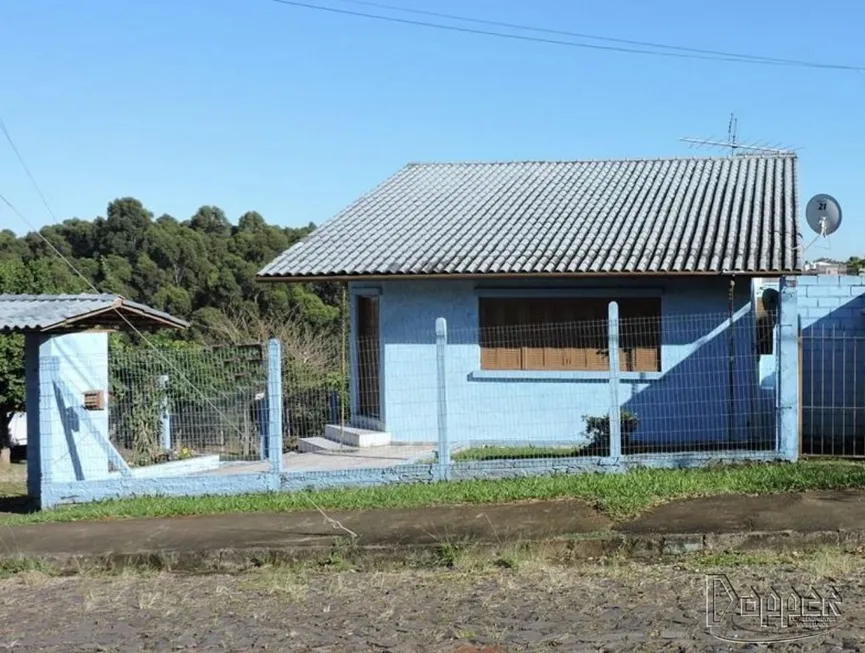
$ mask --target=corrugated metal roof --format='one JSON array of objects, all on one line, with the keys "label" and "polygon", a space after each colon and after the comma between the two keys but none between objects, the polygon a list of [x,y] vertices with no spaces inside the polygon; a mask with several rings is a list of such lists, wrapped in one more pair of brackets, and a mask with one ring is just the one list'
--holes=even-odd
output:
[{"label": "corrugated metal roof", "polygon": [[39,332],[65,328],[74,328],[75,324],[90,319],[98,319],[98,315],[105,314],[103,319],[117,316],[113,309],[117,309],[138,328],[144,323],[184,328],[190,325],[186,322],[163,312],[112,294],[44,295],[11,294],[0,294],[0,332]]},{"label": "corrugated metal roof", "polygon": [[261,269],[259,278],[301,278],[443,274],[466,275],[499,274],[608,274],[741,272],[766,274],[801,270],[798,223],[797,158],[791,155],[598,161],[410,164]]}]

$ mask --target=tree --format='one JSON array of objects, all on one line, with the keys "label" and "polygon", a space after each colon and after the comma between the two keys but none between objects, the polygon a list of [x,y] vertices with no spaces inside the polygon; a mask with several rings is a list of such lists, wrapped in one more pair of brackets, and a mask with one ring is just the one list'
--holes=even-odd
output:
[{"label": "tree", "polygon": [[190,220],[189,225],[192,229],[199,231],[210,236],[221,237],[228,237],[231,233],[231,225],[222,210],[217,207],[209,206],[202,206]]},{"label": "tree", "polygon": [[204,204],[186,222],[164,214],[156,219],[139,199],[121,196],[107,205],[106,215],[92,220],[73,218],[19,237],[10,231],[0,231],[0,261],[15,261],[45,266],[43,278],[51,281],[42,285],[48,288],[62,288],[81,281],[57,255],[56,250],[100,291],[116,293],[188,319],[203,309],[212,309],[221,314],[235,313],[240,310],[259,316],[292,317],[317,328],[331,332],[339,323],[342,288],[335,284],[261,284],[255,278],[257,270],[313,230],[315,225],[289,228],[268,224],[262,215],[254,211],[243,213],[234,227],[220,208]]},{"label": "tree", "polygon": [[[213,325],[223,323],[227,314],[275,324],[291,321],[325,339],[335,339],[341,322],[342,287],[335,284],[261,284],[254,279],[258,269],[316,228],[313,224],[294,229],[270,224],[255,210],[242,214],[234,227],[220,208],[203,204],[189,220],[181,221],[165,213],[156,219],[140,200],[132,197],[120,197],[108,203],[105,216],[87,220],[75,217],[20,237],[8,230],[0,230],[0,291],[22,293],[92,292],[91,284],[103,292],[116,293],[193,322],[193,329],[169,335],[176,342],[213,340]],[[5,415],[21,409],[23,398],[23,351],[20,337],[0,337],[0,403]],[[70,269],[70,262],[83,277]]]},{"label": "tree", "polygon": [[[58,259],[42,259],[27,264],[21,259],[0,260],[0,293],[12,293],[16,294],[35,293],[79,292],[83,289],[84,283],[67,271],[57,267]],[[16,334],[0,336],[0,449],[9,449],[9,425],[14,414],[25,409],[25,357],[23,336]]]},{"label": "tree", "polygon": [[106,219],[96,219],[93,224],[95,253],[106,255],[112,255],[127,259],[134,258],[141,250],[144,243],[144,238],[152,219],[152,214],[146,210],[139,200],[129,197],[113,200],[108,206]]}]

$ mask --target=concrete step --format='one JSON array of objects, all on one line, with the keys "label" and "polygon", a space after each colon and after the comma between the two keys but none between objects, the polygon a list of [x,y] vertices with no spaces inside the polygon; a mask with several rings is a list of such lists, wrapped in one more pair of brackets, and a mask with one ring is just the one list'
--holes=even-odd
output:
[{"label": "concrete step", "polygon": [[368,447],[387,446],[391,444],[391,437],[389,433],[348,426],[332,425],[326,425],[324,436],[325,438],[334,442],[340,442],[352,447],[364,448]]},{"label": "concrete step", "polygon": [[304,453],[352,451],[352,447],[348,446],[343,446],[338,443],[323,437],[317,437],[301,438],[298,441],[298,451]]}]

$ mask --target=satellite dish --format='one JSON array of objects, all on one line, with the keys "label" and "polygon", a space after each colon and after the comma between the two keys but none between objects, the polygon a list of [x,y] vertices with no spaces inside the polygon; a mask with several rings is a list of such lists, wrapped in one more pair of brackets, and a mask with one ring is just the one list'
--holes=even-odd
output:
[{"label": "satellite dish", "polygon": [[811,229],[822,236],[827,236],[837,231],[841,224],[842,220],[842,211],[840,205],[836,199],[830,195],[826,194],[817,194],[808,201],[805,212],[806,220]]}]

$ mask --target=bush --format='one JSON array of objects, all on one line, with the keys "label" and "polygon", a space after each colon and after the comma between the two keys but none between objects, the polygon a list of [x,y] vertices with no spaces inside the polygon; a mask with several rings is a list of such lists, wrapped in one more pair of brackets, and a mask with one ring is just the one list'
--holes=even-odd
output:
[{"label": "bush", "polygon": [[[582,416],[586,425],[585,432],[589,439],[586,449],[593,452],[597,451],[602,452],[594,455],[609,455],[610,431],[609,414],[601,416]],[[631,446],[631,437],[638,427],[639,423],[637,415],[631,411],[622,410],[620,414],[620,422],[621,442],[623,450]]]}]

